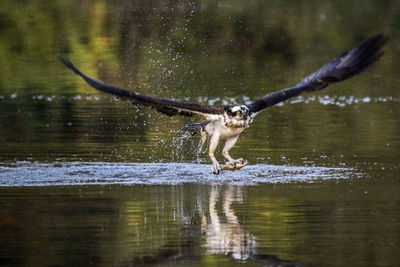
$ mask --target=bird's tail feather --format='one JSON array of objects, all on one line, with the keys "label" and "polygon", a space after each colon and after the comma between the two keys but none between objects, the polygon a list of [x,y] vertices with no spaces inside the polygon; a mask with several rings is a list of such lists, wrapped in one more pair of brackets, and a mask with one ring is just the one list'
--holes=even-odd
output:
[{"label": "bird's tail feather", "polygon": [[208,123],[210,123],[210,121],[206,121],[208,122],[196,123],[191,124],[184,126],[186,127],[181,128],[182,131],[186,131],[194,135],[201,132]]}]

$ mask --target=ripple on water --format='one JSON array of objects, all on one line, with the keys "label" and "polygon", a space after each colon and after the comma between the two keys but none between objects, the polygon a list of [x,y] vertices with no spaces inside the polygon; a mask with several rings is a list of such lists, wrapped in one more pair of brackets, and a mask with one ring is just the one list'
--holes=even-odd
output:
[{"label": "ripple on water", "polygon": [[0,186],[55,186],[78,185],[105,185],[110,184],[133,185],[173,185],[185,183],[227,183],[239,185],[252,185],[260,183],[281,183],[312,182],[335,179],[346,179],[357,176],[354,170],[347,168],[310,167],[306,166],[283,166],[260,164],[247,166],[239,171],[226,171],[214,176],[210,171],[210,165],[190,163],[132,163],[78,162],[48,163],[26,162],[17,162],[10,164],[0,164]]},{"label": "ripple on water", "polygon": [[[285,102],[278,103],[277,106],[283,106],[287,104],[309,104],[315,102],[324,105],[336,105],[342,107],[356,104],[360,104],[373,103],[373,102],[378,103],[394,102],[396,103],[400,102],[400,99],[390,96],[374,97],[366,96],[359,98],[352,96],[333,96],[325,95],[323,96],[299,96]],[[218,97],[210,99],[206,97],[200,97],[196,100],[199,104],[214,105],[235,105],[241,103],[249,104],[252,102],[250,97],[246,96],[242,96],[236,98],[222,99]],[[80,101],[84,100],[90,102],[98,101],[101,99],[107,99],[110,97],[106,95],[98,96],[94,96],[88,95],[84,96],[78,95],[73,96],[69,96],[75,101]],[[64,98],[66,96],[57,96],[53,95],[49,96],[41,95],[33,95],[32,99],[39,101],[52,101],[60,97]],[[11,99],[16,99],[18,96],[15,92],[8,97]],[[182,100],[188,101],[192,100],[188,98]],[[5,98],[0,95],[0,100]]]}]

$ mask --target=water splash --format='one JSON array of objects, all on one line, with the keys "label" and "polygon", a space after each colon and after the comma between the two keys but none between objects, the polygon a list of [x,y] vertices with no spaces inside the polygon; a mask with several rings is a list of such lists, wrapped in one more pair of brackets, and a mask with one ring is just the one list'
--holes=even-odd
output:
[{"label": "water splash", "polygon": [[310,183],[336,179],[346,179],[360,176],[354,170],[347,168],[337,168],[294,166],[281,166],[261,164],[247,166],[239,171],[226,171],[218,175],[213,175],[210,170],[210,165],[189,163],[115,163],[95,162],[91,163],[85,162],[39,163],[35,162],[18,162],[10,164],[0,163],[0,186],[60,186],[93,185],[110,185],[114,184],[125,185],[173,185],[187,183],[201,183],[205,184],[216,183],[221,184],[226,183],[238,185],[253,185],[261,183]]},{"label": "water splash", "polygon": [[204,146],[206,145],[199,140],[198,145],[195,151],[195,155],[197,160],[196,159],[196,163],[198,163],[198,164],[202,162],[200,158],[200,156],[203,152],[203,150]]},{"label": "water splash", "polygon": [[183,161],[184,159],[184,151],[194,147],[193,143],[194,141],[191,134],[188,132],[178,130],[180,131],[176,131],[172,139],[170,146],[171,153],[173,154],[175,162],[176,161]]}]

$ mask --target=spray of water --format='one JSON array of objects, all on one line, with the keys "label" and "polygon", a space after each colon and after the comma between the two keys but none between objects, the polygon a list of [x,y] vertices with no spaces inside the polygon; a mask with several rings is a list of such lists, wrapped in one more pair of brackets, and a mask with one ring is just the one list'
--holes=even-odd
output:
[{"label": "spray of water", "polygon": [[248,166],[241,171],[231,172],[224,172],[217,176],[211,173],[208,165],[192,163],[124,163],[94,162],[65,162],[49,163],[27,162],[16,162],[9,164],[0,164],[0,187],[7,186],[46,186],[101,185],[111,184],[134,185],[139,184],[152,185],[161,184],[170,185],[188,183],[222,184],[227,183],[235,185],[253,185],[261,183],[317,183],[322,181],[355,178],[359,178],[363,175],[348,168],[329,168],[323,167],[291,166],[285,165],[281,166],[260,164]]}]

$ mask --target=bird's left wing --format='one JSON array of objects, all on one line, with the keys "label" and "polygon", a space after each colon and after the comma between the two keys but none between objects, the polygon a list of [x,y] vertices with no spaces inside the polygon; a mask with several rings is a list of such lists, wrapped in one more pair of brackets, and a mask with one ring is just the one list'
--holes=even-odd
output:
[{"label": "bird's left wing", "polygon": [[204,116],[208,119],[213,119],[224,113],[224,106],[204,106],[196,103],[182,102],[169,99],[152,96],[143,95],[136,92],[127,90],[119,87],[108,84],[102,82],[91,78],[85,75],[80,71],[68,60],[63,58],[59,58],[64,65],[80,76],[91,86],[100,91],[112,94],[123,99],[129,100],[133,102],[154,108],[160,112],[170,116],[179,115],[188,115],[199,114]]},{"label": "bird's left wing", "polygon": [[370,37],[365,41],[351,50],[332,60],[325,65],[302,80],[296,86],[271,93],[247,105],[251,113],[256,114],[262,110],[288,99],[299,95],[303,93],[320,90],[326,87],[331,83],[338,82],[349,78],[363,71],[374,62],[380,59],[383,54],[380,50],[389,38],[383,34],[379,34]]}]

